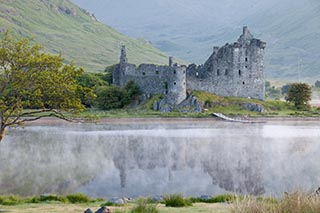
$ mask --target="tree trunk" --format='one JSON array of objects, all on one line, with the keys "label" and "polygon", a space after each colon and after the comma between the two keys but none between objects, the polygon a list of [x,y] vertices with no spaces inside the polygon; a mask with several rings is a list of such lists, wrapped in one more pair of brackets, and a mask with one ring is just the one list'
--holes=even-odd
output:
[{"label": "tree trunk", "polygon": [[5,135],[5,128],[4,128],[0,130],[0,144]]}]

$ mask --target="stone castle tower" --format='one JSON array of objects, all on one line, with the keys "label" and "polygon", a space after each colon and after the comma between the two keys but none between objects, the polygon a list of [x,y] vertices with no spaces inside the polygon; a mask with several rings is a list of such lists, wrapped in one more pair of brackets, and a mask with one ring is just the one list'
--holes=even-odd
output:
[{"label": "stone castle tower", "polygon": [[123,86],[130,80],[134,81],[139,87],[142,92],[148,96],[150,95],[161,94],[165,95],[166,104],[177,105],[186,99],[186,94],[187,90],[198,90],[210,92],[222,96],[229,96],[250,98],[264,100],[265,96],[265,85],[263,61],[266,43],[258,39],[255,39],[249,31],[247,27],[243,27],[243,32],[237,41],[231,44],[226,44],[222,47],[214,47],[211,55],[205,63],[199,66],[192,64],[187,67],[173,64],[173,58],[169,56],[169,66],[157,66],[153,64],[142,64],[137,67],[133,64],[128,63],[126,55],[126,48],[122,45],[120,59],[120,63],[116,65],[113,75],[113,83],[119,86]]},{"label": "stone castle tower", "polygon": [[246,97],[257,99],[264,100],[265,96],[265,84],[263,62],[264,54],[264,50],[266,43],[254,38],[247,27],[243,27],[243,31],[238,41],[231,44],[227,44],[220,48],[216,47],[213,48],[213,52],[207,61],[202,66],[197,66],[194,64],[189,65],[187,72],[187,88],[193,90],[203,90],[223,96]]}]

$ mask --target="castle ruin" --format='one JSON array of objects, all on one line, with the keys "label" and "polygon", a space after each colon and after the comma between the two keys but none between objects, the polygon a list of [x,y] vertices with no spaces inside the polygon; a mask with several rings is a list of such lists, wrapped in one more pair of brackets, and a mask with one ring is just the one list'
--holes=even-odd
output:
[{"label": "castle ruin", "polygon": [[263,61],[266,43],[258,39],[255,39],[249,31],[247,27],[243,27],[243,32],[238,41],[231,44],[226,44],[222,47],[214,47],[213,52],[206,62],[202,65],[198,65],[192,64],[188,66],[173,64],[172,57],[169,57],[169,66],[159,66],[152,64],[142,64],[137,67],[133,64],[128,63],[126,55],[126,50],[124,46],[121,49],[120,63],[116,65],[113,75],[113,83],[121,87],[125,85],[128,81],[133,80],[139,87],[142,92],[147,95],[164,94],[168,104],[177,105],[186,99],[187,95],[187,90],[197,90],[210,92],[222,96],[227,96],[251,98],[255,99],[264,100],[265,96],[265,85]]}]

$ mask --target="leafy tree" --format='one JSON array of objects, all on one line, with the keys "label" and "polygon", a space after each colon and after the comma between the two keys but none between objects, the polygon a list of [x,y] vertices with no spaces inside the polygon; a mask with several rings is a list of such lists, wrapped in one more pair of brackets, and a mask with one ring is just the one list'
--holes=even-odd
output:
[{"label": "leafy tree", "polygon": [[95,101],[96,95],[94,92],[97,87],[102,86],[106,86],[107,84],[107,82],[103,80],[99,74],[85,72],[81,74],[77,79],[78,84],[81,86],[81,89],[78,89],[78,93],[81,99],[82,104],[86,106],[87,107],[91,107],[94,105]]},{"label": "leafy tree", "polygon": [[311,96],[312,92],[311,88],[308,84],[304,83],[293,83],[289,88],[288,92],[286,98],[285,96],[286,101],[294,103],[294,106],[298,109],[304,109],[309,107],[308,103],[311,99]]},{"label": "leafy tree", "polygon": [[318,79],[315,83],[315,87],[318,88],[320,88],[320,81]]},{"label": "leafy tree", "polygon": [[117,108],[122,108],[126,103],[127,105],[127,94],[125,90],[115,86],[104,86],[97,88],[96,94],[97,92],[97,98],[96,100],[98,108],[103,110],[107,110]]},{"label": "leafy tree", "polygon": [[68,119],[64,116],[63,112],[67,111],[72,112],[78,112],[84,108],[77,94],[77,90],[82,88],[77,83],[76,78],[84,71],[81,69],[76,69],[72,63],[69,65],[64,65],[62,55],[52,55],[42,52],[42,47],[36,44],[31,46],[28,39],[14,39],[7,31],[0,42],[0,143],[4,136],[6,128],[10,126],[23,124],[25,122],[32,121],[49,116],[54,116],[63,119]]}]

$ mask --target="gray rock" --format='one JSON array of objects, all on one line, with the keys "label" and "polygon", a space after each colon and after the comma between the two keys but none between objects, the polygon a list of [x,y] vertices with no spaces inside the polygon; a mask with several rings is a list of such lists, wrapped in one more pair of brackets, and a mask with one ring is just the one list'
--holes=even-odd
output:
[{"label": "gray rock", "polygon": [[255,112],[266,112],[265,108],[261,105],[260,104],[252,103],[244,103],[246,104],[242,104],[242,107],[247,110]]},{"label": "gray rock", "polygon": [[95,212],[96,213],[112,213],[112,211],[108,208],[104,206],[105,207],[102,207]]},{"label": "gray rock", "polygon": [[89,207],[88,209],[83,212],[85,213],[93,213],[93,212]]},{"label": "gray rock", "polygon": [[116,197],[109,199],[108,202],[109,203],[120,205],[122,205],[126,203],[126,200],[122,198],[119,198]]}]

